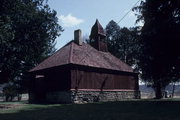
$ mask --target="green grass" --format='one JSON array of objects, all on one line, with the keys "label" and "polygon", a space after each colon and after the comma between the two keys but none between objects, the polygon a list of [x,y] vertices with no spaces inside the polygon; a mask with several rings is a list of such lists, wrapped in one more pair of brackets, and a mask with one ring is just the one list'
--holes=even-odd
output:
[{"label": "green grass", "polygon": [[158,101],[160,100],[138,100],[114,102],[99,103],[87,104],[63,104],[65,105],[57,104],[44,105],[36,104],[24,104],[24,103],[19,107],[6,110],[1,110],[0,108],[0,120],[180,120],[180,101],[168,99],[169,100]]}]

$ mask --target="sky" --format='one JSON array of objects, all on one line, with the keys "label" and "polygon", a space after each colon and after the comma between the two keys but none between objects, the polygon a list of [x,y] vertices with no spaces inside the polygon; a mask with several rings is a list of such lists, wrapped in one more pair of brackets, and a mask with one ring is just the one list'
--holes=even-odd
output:
[{"label": "sky", "polygon": [[[70,41],[73,40],[74,36],[74,30],[81,29],[82,31],[83,36],[88,37],[90,34],[91,28],[94,24],[97,18],[102,25],[104,29],[108,23],[112,20],[116,21],[114,22],[119,22],[119,21],[134,5],[138,0],[49,0],[48,3],[51,9],[54,9],[57,13],[58,20],[59,24],[63,27],[64,31],[61,34],[56,40],[56,42],[57,42],[55,47],[58,49],[60,48]],[[136,17],[134,12],[131,12],[119,23],[120,27],[131,27],[136,26],[135,21],[136,21]],[[139,2],[137,5],[141,4]]]}]

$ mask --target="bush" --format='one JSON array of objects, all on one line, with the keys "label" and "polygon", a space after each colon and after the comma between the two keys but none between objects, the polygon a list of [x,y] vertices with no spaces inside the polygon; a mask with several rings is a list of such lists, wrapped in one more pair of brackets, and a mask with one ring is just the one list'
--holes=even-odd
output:
[{"label": "bush", "polygon": [[12,84],[7,84],[3,89],[3,94],[5,97],[5,101],[12,101],[15,96],[17,96],[18,92],[17,93],[16,85]]}]

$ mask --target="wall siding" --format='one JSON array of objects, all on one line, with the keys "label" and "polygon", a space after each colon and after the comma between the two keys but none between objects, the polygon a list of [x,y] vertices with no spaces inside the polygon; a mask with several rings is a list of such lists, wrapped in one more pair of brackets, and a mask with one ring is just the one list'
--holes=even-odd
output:
[{"label": "wall siding", "polygon": [[[63,66],[36,72],[31,75],[32,77],[30,93],[30,101],[34,102],[41,102],[46,101],[44,102],[61,103],[75,103],[88,102],[109,101],[117,101],[123,99],[135,98],[139,98],[139,92],[137,74],[118,71],[107,70],[103,69],[93,68],[82,66],[70,65],[66,65],[68,66]],[[45,77],[41,80],[35,79],[36,74],[37,75],[44,75]]]},{"label": "wall siding", "polygon": [[84,71],[76,69],[77,70],[71,70],[71,89],[125,89],[136,90],[136,83],[137,81],[134,76],[130,75],[112,74],[98,72],[88,71]]}]

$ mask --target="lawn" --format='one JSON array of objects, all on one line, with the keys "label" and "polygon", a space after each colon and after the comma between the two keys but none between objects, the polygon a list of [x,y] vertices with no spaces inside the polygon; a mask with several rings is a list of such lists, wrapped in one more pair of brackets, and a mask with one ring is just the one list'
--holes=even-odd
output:
[{"label": "lawn", "polygon": [[175,101],[167,100],[163,101],[149,100],[140,100],[136,101],[127,101],[113,102],[86,104],[53,104],[45,105],[35,104],[13,103],[4,103],[0,102],[0,105],[3,106],[4,104],[9,105],[16,105],[18,106],[7,109],[3,108],[5,109],[0,108],[0,120],[180,120],[180,101]]}]

